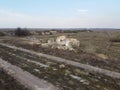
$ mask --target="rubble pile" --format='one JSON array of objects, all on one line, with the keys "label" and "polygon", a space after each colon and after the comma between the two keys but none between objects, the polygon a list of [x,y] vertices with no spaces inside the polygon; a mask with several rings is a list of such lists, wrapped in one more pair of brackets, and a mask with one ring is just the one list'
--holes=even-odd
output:
[{"label": "rubble pile", "polygon": [[50,46],[52,48],[64,49],[64,50],[68,49],[66,50],[74,50],[74,47],[79,47],[80,43],[80,41],[76,39],[72,38],[68,38],[65,36],[60,36],[56,38],[57,39],[52,38],[47,41],[47,43],[43,43],[42,46],[45,47],[49,47]]}]

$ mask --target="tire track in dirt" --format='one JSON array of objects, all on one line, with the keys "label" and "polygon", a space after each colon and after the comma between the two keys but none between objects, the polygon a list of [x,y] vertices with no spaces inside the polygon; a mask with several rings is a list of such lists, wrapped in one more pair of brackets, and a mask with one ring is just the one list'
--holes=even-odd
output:
[{"label": "tire track in dirt", "polygon": [[65,59],[58,57],[54,56],[41,53],[37,53],[37,52],[25,49],[16,47],[17,46],[13,46],[2,43],[0,43],[0,45],[11,48],[12,49],[20,50],[21,51],[36,55],[42,57],[44,57],[57,62],[61,62],[72,66],[84,69],[90,72],[94,72],[106,75],[106,76],[110,76],[111,77],[120,79],[120,73],[108,70],[104,69],[103,69],[89,65],[83,64],[76,62]]}]

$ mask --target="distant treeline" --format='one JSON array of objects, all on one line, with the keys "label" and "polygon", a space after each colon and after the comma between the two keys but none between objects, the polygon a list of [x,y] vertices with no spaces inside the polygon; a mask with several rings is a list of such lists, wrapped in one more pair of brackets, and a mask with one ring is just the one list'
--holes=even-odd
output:
[{"label": "distant treeline", "polygon": [[26,29],[18,28],[16,29],[14,34],[16,35],[14,36],[27,36],[31,35],[30,31],[25,28]]},{"label": "distant treeline", "polygon": [[58,30],[58,32],[63,33],[72,33],[85,32],[94,32],[92,30],[88,30],[84,29],[86,30]]},{"label": "distant treeline", "polygon": [[85,32],[93,32],[93,31],[89,29],[85,29],[81,30],[82,29],[78,30],[80,29],[75,30],[77,29],[66,29],[68,30],[60,29],[53,29],[43,30],[45,29],[41,30],[43,29],[38,30],[40,29],[36,29],[22,28],[15,28],[17,29],[13,28],[15,29],[7,29],[9,30],[5,29],[0,31],[0,36],[19,36],[19,37],[23,36],[36,35],[52,35],[58,33],[72,33]]}]

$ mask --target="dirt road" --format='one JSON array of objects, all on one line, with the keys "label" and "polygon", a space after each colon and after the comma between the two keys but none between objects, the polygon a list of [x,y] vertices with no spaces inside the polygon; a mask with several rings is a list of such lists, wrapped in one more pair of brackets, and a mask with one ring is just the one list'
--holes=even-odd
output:
[{"label": "dirt road", "polygon": [[68,60],[58,57],[56,57],[54,56],[41,53],[39,53],[29,50],[21,48],[20,48],[13,46],[2,43],[0,43],[0,45],[11,48],[12,49],[20,50],[21,51],[36,55],[42,57],[44,57],[57,62],[61,62],[72,66],[84,69],[90,72],[95,72],[106,75],[111,77],[120,79],[120,73],[111,71],[104,69],[103,69],[89,65],[83,64],[76,62]]}]

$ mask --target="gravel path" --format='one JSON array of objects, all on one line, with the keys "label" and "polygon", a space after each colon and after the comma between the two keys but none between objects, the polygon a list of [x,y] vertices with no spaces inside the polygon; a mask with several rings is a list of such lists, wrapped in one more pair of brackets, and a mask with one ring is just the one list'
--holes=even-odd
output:
[{"label": "gravel path", "polygon": [[5,61],[0,58],[0,68],[3,68],[7,73],[13,77],[19,82],[28,88],[28,89],[33,90],[58,90],[58,88],[53,85],[49,83],[34,76],[28,72],[24,71],[20,68]]},{"label": "gravel path", "polygon": [[104,69],[103,69],[89,65],[83,64],[76,62],[65,59],[58,57],[56,57],[54,56],[41,53],[39,53],[29,50],[21,48],[20,48],[13,46],[8,45],[3,43],[0,43],[0,45],[14,49],[18,50],[32,54],[39,56],[49,58],[47,59],[54,60],[55,61],[64,63],[72,66],[84,69],[90,72],[95,72],[106,75],[111,77],[120,79],[120,73],[112,71],[111,71]]}]

